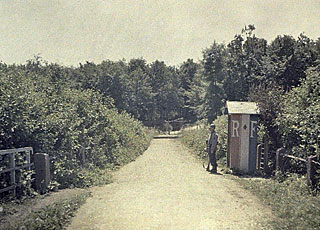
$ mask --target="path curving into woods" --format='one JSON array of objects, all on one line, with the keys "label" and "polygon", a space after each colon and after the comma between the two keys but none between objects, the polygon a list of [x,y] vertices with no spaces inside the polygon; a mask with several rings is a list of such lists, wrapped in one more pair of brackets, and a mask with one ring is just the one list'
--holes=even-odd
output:
[{"label": "path curving into woods", "polygon": [[228,179],[222,175],[208,174],[201,165],[179,141],[174,139],[154,139],[146,152],[135,161],[125,166],[114,174],[114,183],[105,186],[92,188],[92,196],[79,210],[68,228],[69,230],[90,229],[117,230],[140,230],[149,229],[178,230],[245,229],[262,229],[261,223],[272,217],[270,209],[262,205],[260,201],[250,193],[239,186],[235,181]]}]

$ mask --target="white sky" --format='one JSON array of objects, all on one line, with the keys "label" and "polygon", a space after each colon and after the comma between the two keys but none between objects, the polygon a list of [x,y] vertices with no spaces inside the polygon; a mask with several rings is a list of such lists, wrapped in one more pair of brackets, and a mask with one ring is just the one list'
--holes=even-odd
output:
[{"label": "white sky", "polygon": [[150,63],[157,59],[161,60],[170,65],[177,65],[191,57],[197,62],[201,57],[202,50],[210,46],[214,41],[228,43],[245,25],[254,24],[256,28],[256,35],[271,41],[278,35],[288,34],[297,38],[303,31],[309,38],[316,39],[320,37],[320,0],[63,0],[0,0],[0,61],[7,63],[24,63],[38,54],[44,59],[50,62],[56,62],[60,64],[77,66],[80,62],[91,61],[98,63],[107,59],[116,61],[123,58],[127,59],[143,57]]}]

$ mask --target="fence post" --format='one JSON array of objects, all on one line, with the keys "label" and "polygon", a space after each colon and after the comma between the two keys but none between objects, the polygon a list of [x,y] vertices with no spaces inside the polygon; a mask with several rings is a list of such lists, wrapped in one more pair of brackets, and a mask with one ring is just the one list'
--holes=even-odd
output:
[{"label": "fence post", "polygon": [[[11,185],[14,185],[15,187],[16,183],[16,176],[15,165],[16,167],[15,162],[15,152],[12,152],[10,155],[10,167],[12,170],[10,173],[10,181]],[[13,190],[13,196],[16,197],[16,186]]]},{"label": "fence post", "polygon": [[80,149],[79,156],[80,154],[80,160],[81,166],[84,166],[85,164],[85,147],[82,146]]},{"label": "fence post", "polygon": [[307,158],[307,181],[309,186],[314,187],[315,183],[315,167],[314,169],[312,161],[314,157],[315,158],[314,156],[310,156],[308,157]]},{"label": "fence post", "polygon": [[265,174],[269,174],[269,168],[268,164],[269,156],[269,140],[266,136],[264,139],[264,172]]},{"label": "fence post", "polygon": [[260,170],[261,166],[261,160],[262,146],[264,144],[259,144],[257,147],[257,156],[256,169],[259,170]]},{"label": "fence post", "polygon": [[279,148],[278,150],[277,148],[276,155],[276,170],[281,171],[279,170],[283,171],[283,156],[285,152],[285,149],[283,148]]},{"label": "fence post", "polygon": [[[29,151],[26,151],[26,158],[27,164],[29,164],[30,165],[31,161],[31,150],[27,150]],[[31,170],[31,166],[29,166],[29,167],[26,169]]]},{"label": "fence post", "polygon": [[36,153],[34,156],[34,162],[35,170],[36,174],[35,181],[36,190],[41,193],[45,193],[50,182],[50,170],[49,155],[44,153]]}]

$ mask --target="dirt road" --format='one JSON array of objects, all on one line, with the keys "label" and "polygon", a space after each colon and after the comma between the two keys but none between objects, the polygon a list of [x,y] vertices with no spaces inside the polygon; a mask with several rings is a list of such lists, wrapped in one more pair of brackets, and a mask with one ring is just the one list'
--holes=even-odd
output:
[{"label": "dirt road", "polygon": [[187,149],[181,146],[179,141],[172,139],[154,139],[147,151],[135,161],[125,166],[114,175],[115,182],[106,186],[93,188],[92,192],[93,196],[79,210],[68,229],[70,230],[89,229],[120,230],[129,230],[133,229],[140,230],[151,229],[177,230],[246,229],[263,229],[260,225],[262,221],[271,218],[271,211],[262,205],[255,196],[240,188],[238,184],[222,175],[209,174],[204,170],[199,162],[191,156]]}]

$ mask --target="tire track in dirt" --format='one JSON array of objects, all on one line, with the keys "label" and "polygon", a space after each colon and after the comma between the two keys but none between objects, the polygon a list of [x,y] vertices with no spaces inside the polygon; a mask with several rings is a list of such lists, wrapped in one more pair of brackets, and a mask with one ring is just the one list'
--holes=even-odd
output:
[{"label": "tire track in dirt", "polygon": [[114,174],[114,183],[101,187],[92,188],[92,196],[79,210],[68,229],[73,230],[83,229],[128,230],[134,229],[138,230],[149,229],[182,230],[237,229],[262,229],[261,222],[272,218],[271,210],[262,205],[257,198],[242,188],[235,182],[220,175],[208,174],[186,148],[182,147],[179,141],[171,139],[154,139],[147,151],[135,161],[125,166]]}]

